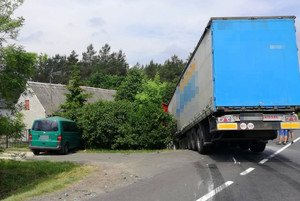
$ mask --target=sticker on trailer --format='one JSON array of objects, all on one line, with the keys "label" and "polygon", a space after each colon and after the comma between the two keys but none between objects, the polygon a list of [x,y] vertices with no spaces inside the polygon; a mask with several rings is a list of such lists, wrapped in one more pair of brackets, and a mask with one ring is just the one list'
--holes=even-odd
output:
[{"label": "sticker on trailer", "polygon": [[247,129],[247,127],[246,123],[241,123],[240,126],[241,129],[243,130]]},{"label": "sticker on trailer", "polygon": [[247,127],[249,128],[247,129],[251,129],[249,130],[254,129],[254,124],[252,123],[248,123]]}]

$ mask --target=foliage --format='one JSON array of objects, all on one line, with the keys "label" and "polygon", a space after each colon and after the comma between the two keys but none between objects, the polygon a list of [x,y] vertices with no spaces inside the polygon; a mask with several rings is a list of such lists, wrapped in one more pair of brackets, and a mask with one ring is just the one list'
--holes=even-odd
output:
[{"label": "foliage", "polygon": [[159,107],[155,104],[141,105],[135,102],[128,102],[122,101],[110,102],[100,101],[96,103],[86,105],[81,109],[77,122],[82,131],[82,137],[85,142],[87,147],[91,148],[112,149],[158,149],[165,148],[165,146],[171,139],[171,130],[174,125],[172,118]]},{"label": "foliage", "polygon": [[81,85],[81,81],[80,72],[77,66],[78,65],[73,66],[72,76],[72,80],[68,86],[67,87],[69,93],[65,94],[66,98],[66,102],[58,107],[62,108],[66,114],[62,115],[72,120],[76,120],[77,116],[77,109],[82,107],[86,101],[89,96],[90,98],[91,94],[85,94],[83,93],[85,90],[79,87]]},{"label": "foliage", "polygon": [[53,57],[49,57],[45,54],[41,54],[38,58],[38,62],[35,66],[36,71],[33,77],[33,81],[50,83],[55,83],[68,84],[73,66],[77,64],[78,62],[77,56],[78,58],[78,56],[75,51],[72,51],[70,55],[68,57],[64,56],[61,56],[57,54]]},{"label": "foliage", "polygon": [[166,103],[168,104],[170,100],[171,99],[175,89],[177,85],[177,82],[179,78],[180,77],[176,78],[171,82],[165,82],[166,85],[165,92],[163,95],[162,102]]},{"label": "foliage", "polygon": [[163,66],[160,68],[159,73],[163,82],[171,82],[176,78],[180,77],[181,74],[185,66],[185,63],[175,55],[174,54],[171,58],[171,59],[166,60]]},{"label": "foliage", "polygon": [[0,64],[0,84],[1,82],[0,89],[0,97],[5,99],[9,106],[10,106],[17,101],[21,93],[25,90],[26,86],[26,82],[33,74],[34,70],[33,66],[36,61],[36,54],[32,53],[27,53],[21,48],[8,47],[3,50],[3,57]]},{"label": "foliage", "polygon": [[82,130],[82,137],[87,147],[98,148],[104,148],[111,149],[113,146],[118,135],[122,135],[120,129],[127,120],[128,119],[128,115],[134,111],[134,104],[120,101],[118,102],[108,102],[101,101],[91,104],[85,105],[80,111],[79,116],[77,120],[78,125]]},{"label": "foliage", "polygon": [[143,70],[145,73],[148,79],[154,79],[156,74],[157,74],[162,67],[162,65],[157,63],[154,63],[154,62],[152,59],[149,64],[144,67]]},{"label": "foliage", "polygon": [[95,87],[99,88],[108,89],[117,90],[121,84],[125,79],[125,76],[109,75],[103,75],[102,73],[96,72],[95,74],[94,72],[86,82],[87,86]]},{"label": "foliage", "polygon": [[0,47],[2,47],[4,42],[6,42],[8,38],[9,39],[16,39],[19,30],[18,28],[22,26],[24,22],[24,18],[22,17],[13,18],[14,11],[23,3],[23,0],[0,0]]},{"label": "foliage", "polygon": [[107,44],[106,44],[99,50],[99,54],[95,51],[93,45],[91,44],[87,47],[87,51],[82,54],[82,60],[79,64],[82,73],[82,77],[85,79],[89,77],[92,74],[97,72],[101,73],[105,75],[110,75],[125,76],[127,72],[128,68],[128,65],[126,61],[126,55],[120,50],[117,52],[112,52],[111,54],[111,47]]},{"label": "foliage", "polygon": [[99,52],[99,54],[96,69],[97,72],[100,72],[104,74],[111,75],[125,76],[127,72],[128,68],[128,65],[126,61],[126,55],[120,49],[118,52],[114,52],[110,53],[110,51],[111,47],[107,44],[105,44],[101,49]]},{"label": "foliage", "polygon": [[166,147],[166,144],[170,142],[172,138],[172,130],[174,127],[174,122],[169,114],[165,113],[159,106],[158,108],[156,104],[150,103],[151,104],[139,105],[135,106],[136,108],[135,112],[131,113],[128,120],[121,128],[124,135],[117,138],[116,143],[113,147],[119,147],[123,149],[161,149]]},{"label": "foliage", "polygon": [[25,129],[25,125],[22,121],[23,115],[20,113],[16,113],[15,116],[9,117],[11,116],[1,116],[0,114],[0,136],[4,136],[5,135],[9,138],[13,138],[17,139],[22,137],[23,135],[22,131]]},{"label": "foliage", "polygon": [[144,78],[144,75],[142,71],[134,68],[129,70],[127,75],[125,79],[125,81],[123,81],[117,92],[116,96],[116,100],[123,100],[131,102],[133,102],[135,99],[136,94],[141,91],[143,78]]},{"label": "foliage", "polygon": [[151,80],[144,80],[142,86],[142,90],[136,95],[136,99],[138,103],[143,104],[147,104],[152,103],[157,105],[157,107],[159,107],[163,101],[163,99],[166,89],[166,83],[161,84],[159,74],[157,73],[153,81]]}]

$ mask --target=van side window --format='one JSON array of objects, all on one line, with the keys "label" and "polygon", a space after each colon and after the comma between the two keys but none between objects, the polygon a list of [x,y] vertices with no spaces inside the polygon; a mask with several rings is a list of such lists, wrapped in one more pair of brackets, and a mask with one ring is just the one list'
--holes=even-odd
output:
[{"label": "van side window", "polygon": [[63,131],[68,132],[77,132],[78,130],[77,131],[77,127],[76,123],[72,122],[62,122],[63,130]]}]

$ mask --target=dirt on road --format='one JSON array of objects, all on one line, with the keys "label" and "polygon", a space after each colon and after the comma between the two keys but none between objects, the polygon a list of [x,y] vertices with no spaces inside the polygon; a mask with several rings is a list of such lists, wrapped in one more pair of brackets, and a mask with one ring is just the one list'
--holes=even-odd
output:
[{"label": "dirt on road", "polygon": [[186,150],[180,150],[178,151],[159,152],[151,153],[116,154],[100,154],[74,153],[66,155],[46,155],[35,156],[31,159],[38,160],[61,161],[67,161],[76,162],[82,164],[93,165],[97,167],[95,171],[87,176],[82,180],[70,186],[66,189],[30,199],[33,201],[56,200],[89,200],[89,199],[104,193],[108,193],[118,188],[142,181],[143,179],[150,178],[159,173],[185,163],[186,162],[196,161],[202,158],[197,152],[192,153]]}]

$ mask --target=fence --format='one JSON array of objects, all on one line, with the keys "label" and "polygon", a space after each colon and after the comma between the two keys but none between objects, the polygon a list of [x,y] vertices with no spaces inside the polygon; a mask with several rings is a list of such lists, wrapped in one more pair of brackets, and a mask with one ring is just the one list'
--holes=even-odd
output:
[{"label": "fence", "polygon": [[20,138],[10,138],[6,136],[1,136],[0,139],[0,148],[27,148],[29,144],[29,131],[31,130],[27,129],[29,130],[24,130],[24,135]]}]

